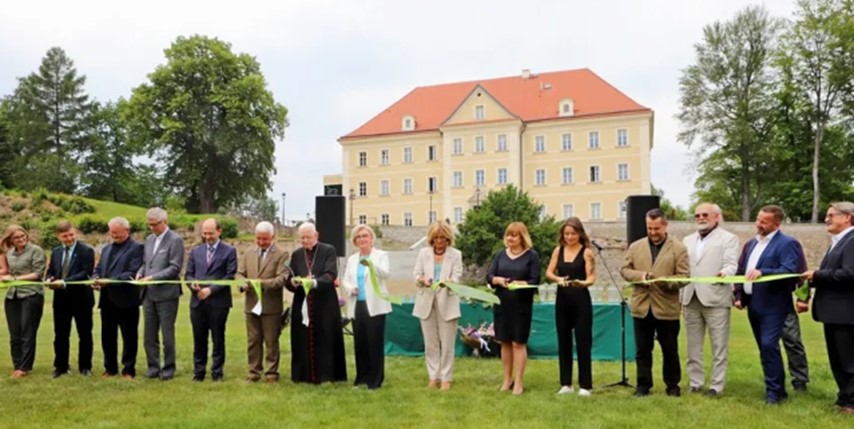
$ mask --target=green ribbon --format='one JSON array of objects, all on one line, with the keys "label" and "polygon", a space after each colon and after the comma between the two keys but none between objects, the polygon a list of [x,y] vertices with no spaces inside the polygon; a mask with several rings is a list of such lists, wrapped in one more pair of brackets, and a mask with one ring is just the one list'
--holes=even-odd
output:
[{"label": "green ribbon", "polygon": [[703,283],[718,284],[741,283],[751,282],[754,283],[760,283],[773,281],[790,278],[800,277],[800,274],[776,274],[774,275],[762,276],[751,281],[747,279],[745,275],[724,276],[720,277],[716,276],[700,277],[669,277],[653,279],[642,281],[632,282],[629,284],[647,284],[659,282],[678,283]]},{"label": "green ribbon", "polygon": [[549,284],[536,285],[526,284],[510,283],[507,285],[507,289],[512,290],[510,291],[525,289],[535,289]]},{"label": "green ribbon", "polygon": [[371,283],[373,289],[376,296],[393,304],[402,304],[403,301],[401,297],[395,296],[387,296],[384,294],[382,292],[379,285],[379,280],[376,271],[372,262],[370,259],[363,259],[359,262],[365,262],[369,272],[369,276]]},{"label": "green ribbon", "polygon": [[295,280],[300,283],[302,287],[304,290],[306,296],[308,295],[312,288],[313,283],[313,279],[305,277],[294,277]]},{"label": "green ribbon", "polygon": [[494,304],[500,304],[500,299],[494,294],[484,290],[457,283],[443,282],[435,282],[430,286],[435,292],[442,284],[460,297],[484,302]]},{"label": "green ribbon", "polygon": [[[202,283],[206,285],[214,285],[232,287],[242,287],[248,281],[252,286],[258,297],[262,296],[261,280],[257,279],[248,279],[244,280],[194,280],[193,283]],[[108,285],[115,283],[122,283],[140,286],[173,285],[178,285],[185,286],[187,281],[183,279],[179,280],[152,280],[148,281],[134,280],[98,279],[97,282]],[[31,281],[17,280],[15,281],[4,281],[0,282],[0,289],[23,286],[43,286],[52,282],[40,281]],[[95,284],[96,280],[65,281],[65,285],[86,285],[90,286]]]}]

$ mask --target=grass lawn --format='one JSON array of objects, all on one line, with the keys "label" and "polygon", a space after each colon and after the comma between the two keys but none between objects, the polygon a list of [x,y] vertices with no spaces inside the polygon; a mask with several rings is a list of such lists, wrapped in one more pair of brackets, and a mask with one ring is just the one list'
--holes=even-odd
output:
[{"label": "grass lawn", "polygon": [[[829,370],[820,326],[804,315],[801,321],[813,380],[805,394],[790,392],[791,399],[778,407],[765,406],[758,353],[743,312],[734,311],[727,390],[720,399],[685,393],[681,398],[665,397],[660,379],[660,355],[657,346],[655,361],[656,385],[650,398],[632,398],[632,389],[599,387],[619,380],[620,362],[594,362],[594,392],[592,397],[556,396],[558,371],[556,360],[530,360],[526,378],[526,393],[519,398],[497,391],[501,381],[500,360],[457,359],[454,386],[450,392],[425,391],[426,375],[422,358],[389,357],[386,361],[386,382],[380,391],[353,390],[350,384],[295,385],[289,381],[289,334],[282,335],[282,382],[276,385],[248,384],[243,381],[246,371],[245,332],[241,299],[237,300],[228,322],[225,383],[191,382],[192,342],[186,294],[178,318],[178,376],[170,382],[140,378],[131,381],[81,377],[76,373],[56,380],[51,379],[53,330],[51,305],[47,303],[39,335],[36,369],[24,380],[11,380],[4,375],[11,373],[7,329],[1,329],[0,390],[0,428],[128,428],[143,427],[186,428],[353,427],[556,428],[608,428],[635,427],[692,429],[703,428],[849,428],[854,427],[854,417],[841,415],[832,408],[836,390]],[[98,317],[95,313],[95,374],[103,371]],[[348,376],[354,378],[352,339],[347,337]],[[145,372],[145,358],[140,339],[137,373]],[[72,334],[72,368],[76,369],[76,335]],[[681,357],[685,356],[684,330],[680,335]],[[629,364],[629,377],[634,380],[634,364]],[[683,366],[683,390],[688,391]]]},{"label": "grass lawn", "polygon": [[[84,199],[95,208],[97,213],[106,219],[110,219],[117,216],[122,216],[128,218],[137,218],[144,219],[148,208],[146,208],[108,201],[104,201],[86,198]],[[85,216],[86,214],[81,215]]]}]

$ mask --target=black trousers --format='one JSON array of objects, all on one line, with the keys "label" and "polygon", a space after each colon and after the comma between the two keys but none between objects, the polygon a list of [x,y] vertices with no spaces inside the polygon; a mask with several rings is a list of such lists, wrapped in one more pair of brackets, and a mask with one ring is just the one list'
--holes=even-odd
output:
[{"label": "black trousers", "polygon": [[194,378],[204,378],[206,370],[208,355],[208,339],[210,334],[212,345],[212,359],[211,376],[220,379],[223,375],[223,369],[226,355],[225,350],[225,332],[229,308],[217,308],[211,307],[205,303],[201,303],[198,308],[191,308],[190,313],[194,342]]},{"label": "black trousers", "polygon": [[70,338],[73,319],[75,324],[79,341],[78,348],[78,371],[92,370],[93,340],[93,309],[89,303],[67,297],[55,298],[53,302],[54,322],[54,331],[55,337],[53,345],[55,354],[54,367],[57,371],[64,372],[69,371]]},{"label": "black trousers", "polygon": [[355,386],[366,385],[370,389],[380,388],[384,380],[384,333],[386,314],[370,317],[366,302],[359,300],[356,304],[354,326],[354,340],[356,371]]},{"label": "black trousers", "polygon": [[558,289],[555,307],[555,321],[558,340],[560,380],[561,386],[571,386],[573,382],[573,333],[574,333],[579,372],[579,386],[583,389],[592,389],[592,332],[593,314],[591,297],[587,289],[565,287]]},{"label": "black trousers", "polygon": [[678,351],[678,336],[680,328],[680,320],[663,320],[655,319],[651,309],[645,318],[633,318],[634,322],[636,350],[637,388],[638,392],[649,392],[653,385],[652,371],[653,361],[653,350],[656,337],[661,347],[663,358],[663,380],[668,390],[678,389],[681,378],[681,369]]},{"label": "black trousers", "polygon": [[835,380],[839,390],[837,394],[837,398],[836,405],[843,407],[854,407],[854,325],[846,325],[824,324],[824,331],[830,366]]},{"label": "black trousers", "polygon": [[119,308],[106,300],[102,302],[100,311],[102,327],[102,335],[101,342],[104,355],[104,364],[106,373],[113,375],[119,374],[117,358],[118,350],[118,334],[120,329],[122,338],[122,349],[121,360],[122,368],[121,373],[125,375],[136,376],[135,367],[138,349],[138,335],[139,307]]},{"label": "black trousers", "polygon": [[10,336],[11,356],[15,370],[31,371],[35,360],[37,332],[39,327],[43,311],[44,295],[36,294],[23,298],[5,299],[4,307]]}]

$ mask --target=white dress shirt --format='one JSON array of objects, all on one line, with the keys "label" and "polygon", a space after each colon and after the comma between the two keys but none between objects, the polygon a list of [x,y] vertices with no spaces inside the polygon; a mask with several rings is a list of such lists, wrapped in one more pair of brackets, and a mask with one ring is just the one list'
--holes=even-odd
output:
[{"label": "white dress shirt", "polygon": [[[776,230],[766,236],[757,235],[756,237],[757,243],[752,250],[749,256],[745,270],[745,275],[755,269],[758,263],[758,262],[767,246],[779,230]],[[752,294],[752,288],[753,282],[745,282],[743,286],[744,292],[749,295]]]},{"label": "white dress shirt", "polygon": [[849,226],[849,227],[837,234],[831,238],[831,246],[828,252],[832,251],[833,249],[837,244],[839,242],[848,234],[853,230],[854,230],[854,226]]},{"label": "white dress shirt", "polygon": [[153,246],[152,255],[157,254],[157,251],[166,233],[169,229],[168,226],[161,234],[157,235],[155,235],[155,241]]}]

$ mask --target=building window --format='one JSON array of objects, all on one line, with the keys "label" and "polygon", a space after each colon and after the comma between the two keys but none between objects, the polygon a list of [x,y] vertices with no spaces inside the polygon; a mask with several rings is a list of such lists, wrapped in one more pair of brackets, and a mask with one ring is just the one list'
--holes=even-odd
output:
[{"label": "building window", "polygon": [[562,150],[565,151],[571,151],[572,149],[572,135],[567,133],[568,134],[562,134],[561,138],[562,146]]},{"label": "building window", "polygon": [[381,224],[385,226],[389,225],[389,214],[381,214]]},{"label": "building window", "polygon": [[590,218],[593,219],[597,220],[602,218],[601,211],[601,204],[599,203],[591,203],[590,210]]},{"label": "building window", "polygon": [[453,154],[455,155],[459,155],[463,153],[463,146],[462,139],[460,138],[454,138],[453,141]]},{"label": "building window", "polygon": [[545,136],[536,136],[535,139],[535,152],[546,152]]},{"label": "building window", "polygon": [[433,193],[437,192],[437,178],[435,177],[429,177],[428,180],[428,192]]},{"label": "building window", "polygon": [[562,183],[565,184],[571,184],[573,180],[573,169],[568,167],[566,167],[562,169]]},{"label": "building window", "polygon": [[548,215],[547,209],[545,205],[541,206],[540,207],[538,217],[540,221],[543,221]]},{"label": "building window", "polygon": [[381,195],[386,196],[390,194],[389,187],[389,181],[387,180],[382,180],[381,183]]},{"label": "building window", "polygon": [[454,223],[462,223],[464,220],[464,216],[463,218],[464,213],[462,208],[460,207],[455,207],[454,210]]},{"label": "building window", "polygon": [[406,178],[408,179],[404,179],[403,184],[403,193],[409,195],[407,194],[412,194],[412,179]]},{"label": "building window", "polygon": [[621,181],[625,181],[629,180],[629,171],[628,164],[624,163],[620,163],[617,167],[618,167],[618,180]]},{"label": "building window", "polygon": [[358,223],[361,224],[365,224],[367,223],[367,219],[366,215],[359,215],[358,218]]},{"label": "building window", "polygon": [[621,219],[625,219],[627,216],[627,204],[625,200],[624,201],[620,201],[618,207],[618,217]]},{"label": "building window", "polygon": [[360,167],[364,167],[367,166],[367,153],[365,152],[359,152],[359,165]]},{"label": "building window", "polygon": [[627,130],[625,129],[618,129],[617,132],[617,146],[620,147],[624,147],[628,146],[628,139]]},{"label": "building window", "polygon": [[502,185],[507,183],[507,169],[505,168],[499,168],[497,172],[498,180],[498,185]]},{"label": "building window", "polygon": [[537,186],[544,186],[546,183],[546,170],[544,169],[539,169],[535,171],[535,182]]},{"label": "building window", "polygon": [[402,117],[402,122],[401,126],[403,131],[410,131],[415,129],[415,121],[413,116],[410,115],[406,115]]},{"label": "building window", "polygon": [[574,208],[573,204],[564,204],[563,207],[563,219],[567,219],[574,216]]},{"label": "building window", "polygon": [[363,196],[361,197],[367,196],[367,186],[366,182],[360,182],[359,185],[359,196]]},{"label": "building window", "polygon": [[428,147],[428,161],[433,161],[437,160],[437,149],[435,145],[431,145],[429,146]]},{"label": "building window", "polygon": [[389,150],[387,149],[383,149],[380,154],[381,156],[381,165],[387,165],[390,163],[389,156]]},{"label": "building window", "polygon": [[480,170],[476,170],[475,175],[476,179],[475,184],[478,186],[483,186],[485,183],[485,171],[481,169]]},{"label": "building window", "polygon": [[405,147],[403,153],[403,163],[407,164],[413,162],[412,159],[412,148],[410,147]]},{"label": "building window", "polygon": [[459,188],[459,187],[463,187],[463,179],[462,172],[460,171],[456,171],[454,172],[453,173],[453,186]]},{"label": "building window", "polygon": [[484,142],[484,137],[482,136],[478,136],[476,137],[475,138],[475,152],[478,153],[482,153],[485,151]]},{"label": "building window", "polygon": [[497,137],[497,150],[498,152],[502,152],[507,151],[507,138],[506,134],[499,134]]},{"label": "building window", "polygon": [[589,177],[590,182],[596,183],[600,182],[600,170],[599,166],[590,166],[590,179]]},{"label": "building window", "polygon": [[413,226],[412,219],[412,213],[410,212],[406,212],[402,215],[404,215],[404,226],[410,227]]},{"label": "building window", "polygon": [[597,131],[593,131],[589,133],[589,148],[592,149],[598,149],[599,147],[599,132]]},{"label": "building window", "polygon": [[428,224],[432,224],[432,223],[436,222],[437,216],[436,211],[430,211],[428,217]]},{"label": "building window", "polygon": [[475,106],[475,119],[478,120],[484,120],[485,118],[485,109],[483,105],[479,105]]}]

